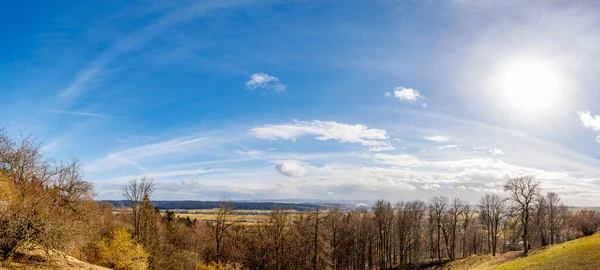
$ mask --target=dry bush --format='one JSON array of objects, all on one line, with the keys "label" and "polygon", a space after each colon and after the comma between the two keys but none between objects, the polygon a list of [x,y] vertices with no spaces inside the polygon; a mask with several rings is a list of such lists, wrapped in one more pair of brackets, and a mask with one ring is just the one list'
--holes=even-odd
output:
[{"label": "dry bush", "polygon": [[582,210],[572,216],[571,223],[572,221],[572,226],[584,236],[588,236],[592,235],[600,230],[600,215],[597,211],[591,210]]},{"label": "dry bush", "polygon": [[36,246],[46,250],[54,249],[61,250],[70,250],[76,242],[86,236],[86,227],[94,212],[95,206],[93,202],[92,185],[82,180],[78,163],[74,161],[67,163],[58,162],[47,158],[42,154],[34,139],[30,137],[12,138],[0,130],[0,175],[2,203],[0,218],[0,260],[10,260],[19,248],[30,246]]}]

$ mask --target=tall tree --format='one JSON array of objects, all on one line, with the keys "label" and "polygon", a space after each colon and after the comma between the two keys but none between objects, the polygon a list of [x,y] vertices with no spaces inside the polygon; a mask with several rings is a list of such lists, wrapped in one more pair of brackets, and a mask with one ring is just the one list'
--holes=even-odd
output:
[{"label": "tall tree", "polygon": [[153,194],[155,185],[153,181],[146,177],[131,179],[127,185],[124,189],[123,194],[125,198],[132,210],[134,230],[134,237],[137,241],[141,241],[140,232],[142,217],[141,212],[143,199],[146,197],[150,198]]},{"label": "tall tree", "polygon": [[441,265],[442,260],[441,241],[440,243],[441,238],[441,234],[442,224],[443,215],[448,204],[448,198],[443,196],[436,196],[431,199],[429,207],[430,214],[430,218],[434,221],[437,234],[436,243],[436,249],[435,251],[439,262]]},{"label": "tall tree", "polygon": [[222,253],[221,255],[223,239],[226,231],[233,223],[227,220],[233,210],[233,205],[230,201],[224,200],[219,201],[219,207],[217,210],[216,219],[213,225],[215,241],[215,249],[217,262],[220,263],[221,261]]},{"label": "tall tree", "polygon": [[549,212],[548,214],[549,216],[550,244],[555,244],[555,241],[561,230],[564,226],[564,222],[567,211],[566,207],[563,204],[559,195],[553,192],[550,192],[546,194],[548,204]]},{"label": "tall tree", "polygon": [[499,234],[499,226],[501,221],[504,216],[505,210],[505,200],[496,194],[486,194],[481,200],[479,205],[480,213],[480,218],[484,223],[486,227],[488,234],[488,244],[489,250],[492,254],[492,256],[496,256],[498,238]]},{"label": "tall tree", "polygon": [[524,177],[513,178],[509,179],[503,189],[510,194],[508,198],[514,208],[519,215],[522,226],[523,255],[527,256],[530,248],[529,243],[529,230],[530,216],[534,201],[537,196],[539,196],[540,190],[540,182],[536,180],[534,176],[522,176]]}]

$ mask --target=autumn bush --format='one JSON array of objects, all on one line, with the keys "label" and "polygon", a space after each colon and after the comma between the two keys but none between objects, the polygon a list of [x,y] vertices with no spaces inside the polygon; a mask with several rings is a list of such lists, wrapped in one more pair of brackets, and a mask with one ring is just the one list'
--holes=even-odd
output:
[{"label": "autumn bush", "polygon": [[148,268],[148,259],[149,255],[140,244],[134,241],[131,234],[124,228],[118,228],[112,233],[111,237],[100,241],[98,245],[99,255],[98,264],[118,270],[142,270]]}]

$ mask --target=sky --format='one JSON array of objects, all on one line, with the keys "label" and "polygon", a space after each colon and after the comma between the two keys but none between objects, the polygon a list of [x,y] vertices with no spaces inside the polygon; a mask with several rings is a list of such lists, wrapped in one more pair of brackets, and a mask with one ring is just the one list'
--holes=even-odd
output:
[{"label": "sky", "polygon": [[63,160],[78,159],[84,172],[84,179],[93,182],[97,199],[122,199],[123,186],[131,179],[147,176],[156,182],[155,200],[216,200],[224,197],[238,200],[297,199],[324,200],[428,200],[431,196],[444,195],[476,203],[484,193],[503,193],[503,184],[511,177],[532,175],[541,181],[544,192],[558,192],[567,205],[600,206],[600,77],[600,4],[593,1],[491,1],[457,0],[306,1],[232,0],[208,1],[62,1],[3,1],[0,6],[0,125],[13,135],[35,134],[45,155]]}]

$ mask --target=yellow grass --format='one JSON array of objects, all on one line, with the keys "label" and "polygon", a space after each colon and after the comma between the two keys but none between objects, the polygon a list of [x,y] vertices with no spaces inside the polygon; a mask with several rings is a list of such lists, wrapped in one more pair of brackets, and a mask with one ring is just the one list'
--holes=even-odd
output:
[{"label": "yellow grass", "polygon": [[569,270],[580,269],[600,269],[600,233],[592,236],[586,237],[544,248],[531,251],[528,257],[521,257],[522,252],[511,252],[500,254],[495,257],[487,255],[472,256],[468,258],[458,260],[441,266],[435,267],[432,269],[485,269],[504,270],[527,269],[565,269]]},{"label": "yellow grass", "polygon": [[571,241],[561,244],[534,251],[527,257],[517,259],[497,266],[491,269],[505,270],[516,269],[600,269],[600,234],[595,235]]}]

